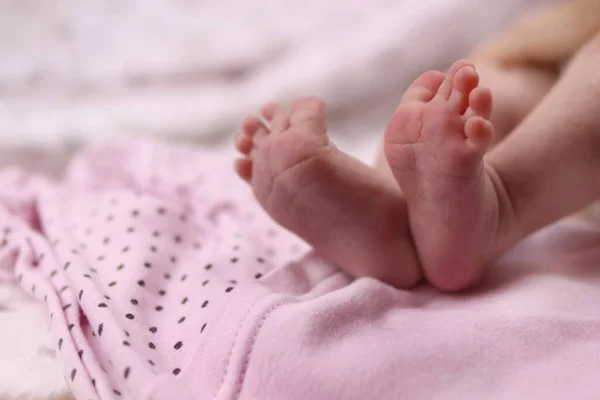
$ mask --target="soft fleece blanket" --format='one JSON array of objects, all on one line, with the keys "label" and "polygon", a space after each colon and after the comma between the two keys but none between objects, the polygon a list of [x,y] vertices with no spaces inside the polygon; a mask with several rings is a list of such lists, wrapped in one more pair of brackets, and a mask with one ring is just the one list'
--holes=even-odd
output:
[{"label": "soft fleece blanket", "polygon": [[13,171],[0,175],[1,261],[8,276],[17,280],[23,289],[44,303],[51,315],[51,345],[62,365],[62,372],[78,399],[286,399],[290,400],[431,399],[597,399],[600,394],[600,267],[600,228],[575,220],[566,220],[524,242],[496,264],[478,290],[450,297],[425,286],[411,291],[398,290],[368,278],[354,279],[307,251],[306,245],[268,219],[261,211],[246,185],[230,171],[231,156],[137,141],[99,145],[76,158],[63,181],[55,185]]}]

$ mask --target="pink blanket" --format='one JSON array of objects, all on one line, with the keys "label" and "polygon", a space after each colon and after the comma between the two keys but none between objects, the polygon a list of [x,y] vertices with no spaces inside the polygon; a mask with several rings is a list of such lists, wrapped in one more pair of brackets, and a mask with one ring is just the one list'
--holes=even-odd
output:
[{"label": "pink blanket", "polygon": [[259,209],[248,191],[231,173],[230,157],[148,143],[123,143],[101,144],[76,158],[63,181],[55,185],[11,170],[0,177],[1,230],[0,263],[6,279],[16,278],[24,289],[46,304],[52,320],[55,349],[64,366],[64,375],[78,399],[192,399],[560,399],[567,398],[590,399],[599,397],[600,337],[600,229],[577,219],[568,219],[522,243],[493,267],[480,289],[460,295],[443,295],[427,287],[402,292],[368,278],[354,280],[309,252],[305,244],[272,223]]}]

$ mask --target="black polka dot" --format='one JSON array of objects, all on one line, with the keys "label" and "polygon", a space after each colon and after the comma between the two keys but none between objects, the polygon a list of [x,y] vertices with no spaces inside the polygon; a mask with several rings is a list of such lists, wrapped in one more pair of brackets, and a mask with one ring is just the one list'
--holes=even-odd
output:
[{"label": "black polka dot", "polygon": [[84,274],[83,276],[88,279],[91,279],[91,275],[87,274]]},{"label": "black polka dot", "polygon": [[157,213],[161,215],[164,215],[166,212],[165,208],[161,207],[160,206],[157,210]]},{"label": "black polka dot", "polygon": [[77,371],[76,369],[72,369],[70,376],[71,377],[71,381],[74,381]]},{"label": "black polka dot", "polygon": [[160,232],[158,231],[154,231],[152,235],[156,238],[160,236]]},{"label": "black polka dot", "polygon": [[103,240],[103,244],[106,245],[110,242],[110,237],[105,237]]},{"label": "black polka dot", "polygon": [[121,265],[118,265],[116,269],[119,271],[123,269],[124,268],[124,264],[119,264]]},{"label": "black polka dot", "polygon": [[149,358],[148,363],[153,366],[156,364],[150,359]]},{"label": "black polka dot", "polygon": [[70,265],[70,262],[66,262],[63,268],[63,270],[64,270],[66,271]]},{"label": "black polka dot", "polygon": [[98,307],[102,308],[106,308],[107,306],[107,304],[102,302],[103,303],[100,303],[99,302]]},{"label": "black polka dot", "polygon": [[130,367],[126,367],[124,371],[124,377],[126,380],[129,376],[130,371]]},{"label": "black polka dot", "polygon": [[111,281],[113,282],[110,282],[108,286],[110,287],[114,287],[117,283],[116,281]]},{"label": "black polka dot", "polygon": [[68,330],[70,331],[74,328],[75,324],[69,324],[68,326]]},{"label": "black polka dot", "polygon": [[57,270],[53,270],[50,274],[50,277],[55,277],[57,273]]},{"label": "black polka dot", "polygon": [[235,245],[233,248],[233,251],[235,251],[239,250],[240,246],[239,245]]},{"label": "black polka dot", "polygon": [[156,306],[155,309],[157,311],[162,311],[163,309],[163,307],[159,305],[160,306]]},{"label": "black polka dot", "polygon": [[125,341],[122,342],[123,345],[127,347],[131,346],[130,345],[130,344],[129,342],[125,340]]},{"label": "black polka dot", "polygon": [[95,386],[96,388],[96,380],[94,379],[92,379],[91,382],[94,388]]},{"label": "black polka dot", "polygon": [[130,320],[132,320],[136,317],[133,314],[129,313],[127,315],[126,313],[126,318]]},{"label": "black polka dot", "polygon": [[121,396],[122,394],[121,392],[115,389],[113,389],[113,393],[118,396]]},{"label": "black polka dot", "polygon": [[80,290],[78,294],[78,299],[81,301],[83,294],[83,290]]},{"label": "black polka dot", "polygon": [[137,283],[140,287],[144,287],[145,285],[145,281],[143,280],[138,280]]},{"label": "black polka dot", "polygon": [[132,299],[130,300],[131,304],[136,305],[138,305],[138,300],[136,299]]},{"label": "black polka dot", "polygon": [[183,317],[182,317],[178,320],[178,324],[180,324],[184,322],[186,318],[185,316]]},{"label": "black polka dot", "polygon": [[260,263],[264,263],[264,259],[260,257],[258,259],[257,257],[257,262]]},{"label": "black polka dot", "polygon": [[156,333],[157,331],[157,327],[150,327],[149,330],[151,333]]},{"label": "black polka dot", "polygon": [[181,220],[179,221],[186,222],[187,220],[187,215],[185,214],[181,214],[179,218]]},{"label": "black polka dot", "polygon": [[225,290],[226,294],[227,293],[231,292],[234,288],[235,287],[227,287]]},{"label": "black polka dot", "polygon": [[103,328],[103,323],[100,323],[98,327],[98,336],[102,336]]},{"label": "black polka dot", "polygon": [[126,336],[126,337],[130,337],[130,333],[126,330],[124,330],[124,332]]},{"label": "black polka dot", "polygon": [[97,269],[93,268],[89,268],[89,271],[93,273],[97,273],[98,272]]},{"label": "black polka dot", "polygon": [[79,350],[78,353],[79,358],[81,359],[83,355],[84,351],[83,350]]},{"label": "black polka dot", "polygon": [[127,230],[128,233],[132,233],[136,230],[132,227],[128,227]]},{"label": "black polka dot", "polygon": [[207,323],[204,323],[201,328],[201,332],[200,330],[201,334],[205,329],[207,325]]},{"label": "black polka dot", "polygon": [[62,348],[63,340],[61,337],[58,342],[58,349],[61,350]]},{"label": "black polka dot", "polygon": [[168,280],[171,279],[171,275],[168,273],[164,273],[164,278]]},{"label": "black polka dot", "polygon": [[162,296],[166,295],[166,291],[165,290],[161,290],[157,293],[161,296]]},{"label": "black polka dot", "polygon": [[44,295],[44,302],[47,302],[48,296],[49,295]]},{"label": "black polka dot", "polygon": [[205,270],[209,270],[212,269],[213,265],[212,264],[208,264],[204,266]]},{"label": "black polka dot", "polygon": [[107,295],[103,295],[103,296],[106,300],[110,300],[111,298]]},{"label": "black polka dot", "polygon": [[237,283],[237,281],[238,280],[233,279],[229,280],[230,283],[234,285],[238,284]]},{"label": "black polka dot", "polygon": [[157,247],[153,245],[151,246],[150,247],[151,252],[157,252]]},{"label": "black polka dot", "polygon": [[238,258],[236,257],[230,259],[231,263],[236,263],[238,262]]},{"label": "black polka dot", "polygon": [[113,221],[114,217],[115,216],[109,215],[106,217],[106,221],[109,222]]},{"label": "black polka dot", "polygon": [[170,259],[172,263],[176,263],[177,262],[177,258],[175,256],[171,256]]},{"label": "black polka dot", "polygon": [[144,265],[144,267],[149,269],[150,267],[151,269],[152,265],[150,262],[145,262]]},{"label": "black polka dot", "polygon": [[154,343],[150,342],[149,341],[148,346],[149,348],[154,350],[156,347]]},{"label": "black polka dot", "polygon": [[79,253],[77,249],[72,249],[71,252],[73,254],[78,254]]},{"label": "black polka dot", "polygon": [[193,244],[193,248],[196,250],[199,250],[201,248],[201,244],[197,242]]},{"label": "black polka dot", "polygon": [[210,281],[208,280],[206,280],[202,282],[202,286],[206,286]]},{"label": "black polka dot", "polygon": [[186,274],[182,275],[181,279],[180,279],[182,282],[186,280],[188,276],[189,275]]},{"label": "black polka dot", "polygon": [[182,239],[180,235],[175,235],[174,238],[175,243],[181,243]]},{"label": "black polka dot", "polygon": [[33,286],[32,284],[31,292],[34,293],[35,293],[36,287],[35,283]]},{"label": "black polka dot", "polygon": [[175,368],[172,372],[175,376],[179,374],[181,371],[181,369],[179,368]]},{"label": "black polka dot", "polygon": [[131,217],[136,217],[140,215],[138,214],[140,214],[138,210],[133,210],[131,214],[133,216]]},{"label": "black polka dot", "polygon": [[188,298],[186,297],[184,297],[181,302],[182,305],[186,304],[188,300]]},{"label": "black polka dot", "polygon": [[210,303],[208,302],[210,301],[206,300],[203,302],[201,307],[204,308]]},{"label": "black polka dot", "polygon": [[102,261],[106,258],[102,255],[101,255],[97,257],[97,261]]},{"label": "black polka dot", "polygon": [[125,246],[122,250],[122,253],[126,253],[130,250],[129,246]]},{"label": "black polka dot", "polygon": [[262,277],[262,273],[256,273],[254,276],[255,279],[260,279]]}]

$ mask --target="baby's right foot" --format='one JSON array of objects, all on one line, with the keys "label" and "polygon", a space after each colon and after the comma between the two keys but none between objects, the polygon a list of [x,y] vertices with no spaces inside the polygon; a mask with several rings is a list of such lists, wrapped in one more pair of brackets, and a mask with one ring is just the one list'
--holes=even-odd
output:
[{"label": "baby's right foot", "polygon": [[492,126],[488,119],[491,112],[491,95],[489,90],[478,87],[478,74],[470,63],[459,60],[445,76],[437,71],[422,75],[407,91],[400,106],[391,120],[385,135],[385,152],[390,167],[408,202],[410,225],[425,276],[437,287],[444,290],[460,290],[473,284],[481,275],[486,258],[496,239],[499,207],[498,198],[491,172],[484,166],[483,155],[492,138]]},{"label": "baby's right foot", "polygon": [[355,276],[372,276],[399,287],[410,287],[420,280],[421,272],[409,232],[405,201],[396,185],[373,169],[337,149],[327,136],[323,101],[313,98],[296,100],[290,113],[278,104],[271,103],[263,108],[263,115],[270,123],[270,129],[253,116],[247,117],[236,140],[237,147],[243,156],[236,164],[237,173],[251,185],[256,198],[273,219],[311,244],[318,253]]}]

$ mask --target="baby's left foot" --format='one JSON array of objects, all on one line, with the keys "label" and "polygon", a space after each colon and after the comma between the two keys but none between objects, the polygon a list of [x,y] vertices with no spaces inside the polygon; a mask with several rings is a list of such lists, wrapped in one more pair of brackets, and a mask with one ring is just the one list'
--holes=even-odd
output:
[{"label": "baby's left foot", "polygon": [[491,174],[483,163],[483,155],[492,138],[493,128],[488,119],[491,112],[491,93],[486,89],[478,87],[478,75],[473,66],[465,61],[458,61],[446,76],[438,72],[430,72],[423,75],[407,90],[400,106],[391,120],[385,135],[385,152],[390,167],[408,202],[410,226],[425,275],[432,284],[443,290],[460,290],[473,284],[480,277],[488,253],[496,238],[498,207],[498,198]]},{"label": "baby's left foot", "polygon": [[296,101],[289,112],[279,104],[271,103],[263,108],[262,114],[270,124],[270,129],[254,116],[246,117],[235,143],[242,156],[236,163],[237,174],[251,185],[256,198],[261,205],[274,220],[312,245],[318,253],[355,276],[371,276],[399,287],[409,287],[420,281],[421,273],[408,228],[406,204],[396,184],[375,170],[336,148],[327,136],[324,105],[321,99],[305,98]]}]

